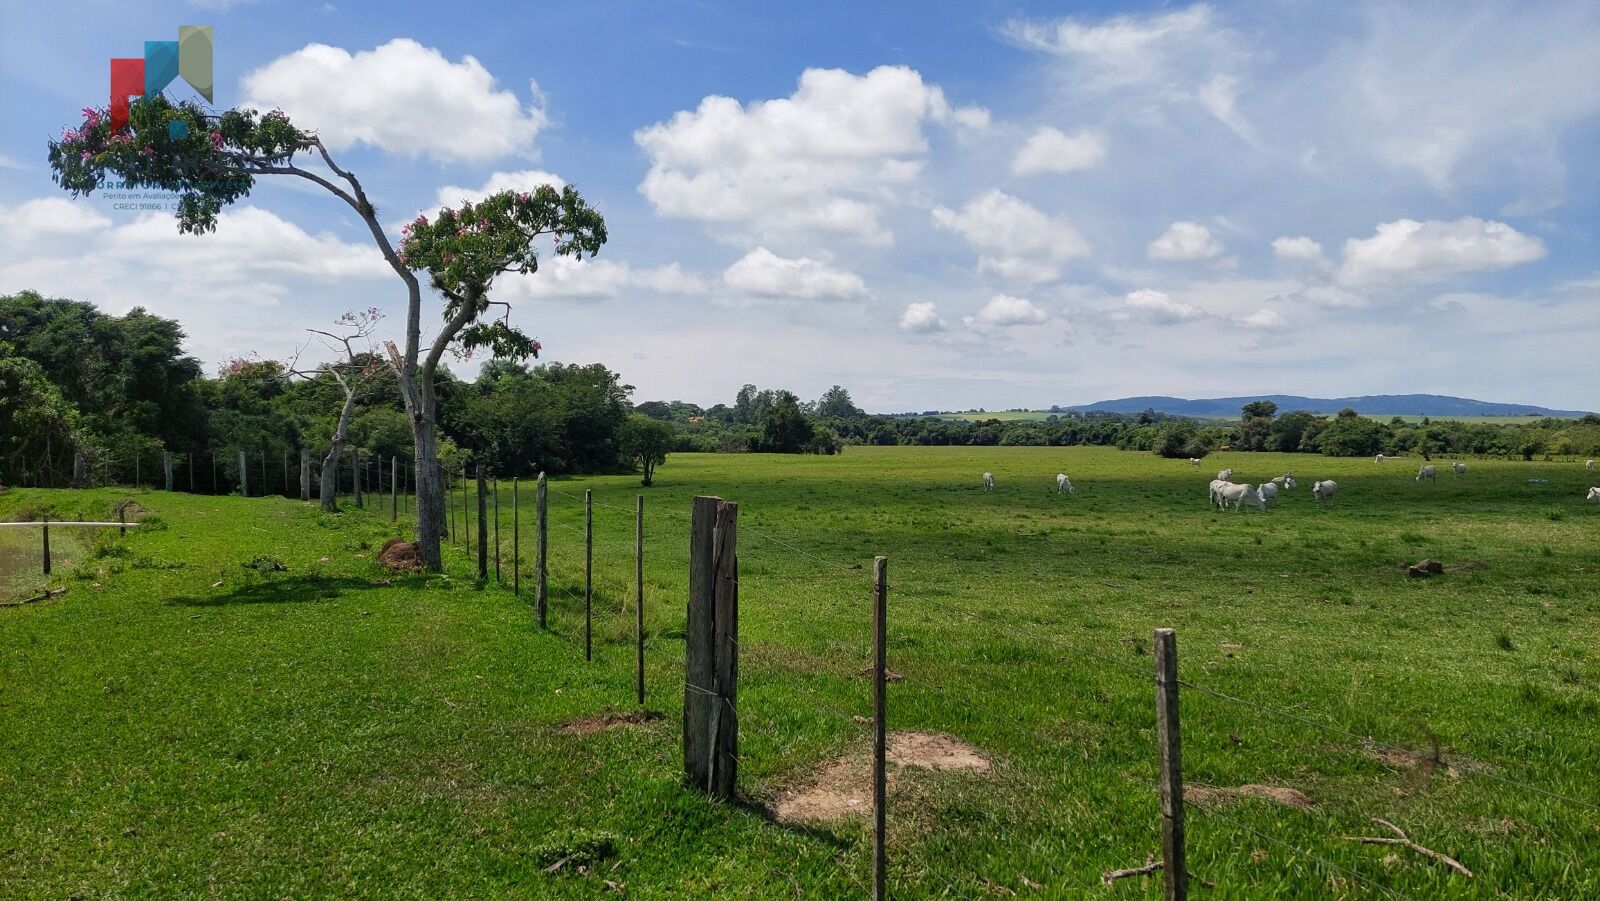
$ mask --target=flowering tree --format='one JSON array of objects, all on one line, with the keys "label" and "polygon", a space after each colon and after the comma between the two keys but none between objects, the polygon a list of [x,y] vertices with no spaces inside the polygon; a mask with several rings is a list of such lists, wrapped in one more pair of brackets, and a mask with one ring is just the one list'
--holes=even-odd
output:
[{"label": "flowering tree", "polygon": [[[166,190],[178,195],[177,226],[182,233],[213,231],[222,208],[249,194],[258,177],[273,176],[300,178],[317,184],[349,206],[367,226],[379,251],[407,288],[404,348],[385,342],[411,422],[417,478],[417,540],[425,566],[441,569],[440,538],[445,513],[442,474],[438,463],[437,424],[433,376],[439,359],[450,348],[468,354],[480,349],[525,356],[537,351],[537,344],[510,326],[508,320],[479,321],[490,305],[487,292],[495,276],[504,272],[532,273],[537,269],[536,238],[554,236],[554,253],[578,256],[595,253],[606,238],[603,220],[572,188],[544,188],[530,194],[503,194],[457,211],[446,211],[432,223],[421,217],[409,227],[402,252],[393,246],[358,178],[338,165],[315,133],[295,127],[284,113],[234,109],[215,114],[191,101],[175,104],[159,93],[132,102],[126,127],[113,129],[106,109],[86,108],[81,124],[49,142],[49,160],[56,182],[73,194],[86,195],[114,179],[129,187]],[[425,271],[444,298],[445,323],[424,351],[422,340],[422,287],[415,271]]]}]

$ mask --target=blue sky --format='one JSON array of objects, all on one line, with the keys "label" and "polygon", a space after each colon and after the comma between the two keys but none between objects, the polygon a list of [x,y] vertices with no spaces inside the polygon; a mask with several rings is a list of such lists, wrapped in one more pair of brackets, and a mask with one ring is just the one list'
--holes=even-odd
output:
[{"label": "blue sky", "polygon": [[393,224],[496,187],[572,182],[607,216],[612,239],[598,260],[503,283],[496,289],[554,360],[608,363],[637,387],[636,399],[729,400],[742,382],[791,388],[809,398],[840,382],[871,410],[1053,405],[1133,394],[1438,392],[1587,409],[1600,407],[1600,191],[1600,9],[1591,3],[1489,4],[827,4],[668,3],[384,4],[297,2],[81,3],[71,13],[6,0],[0,7],[0,293],[32,288],[121,311],[138,304],[182,321],[207,364],[246,354],[282,358],[346,309],[380,306],[398,331],[403,293],[347,210],[313,188],[267,182],[229,212],[214,236],[178,236],[166,214],[125,210],[125,197],[70,201],[50,181],[43,147],[84,105],[106,103],[108,58],[140,55],[144,40],[174,39],[180,23],[215,26],[216,105],[278,106],[323,136]]}]

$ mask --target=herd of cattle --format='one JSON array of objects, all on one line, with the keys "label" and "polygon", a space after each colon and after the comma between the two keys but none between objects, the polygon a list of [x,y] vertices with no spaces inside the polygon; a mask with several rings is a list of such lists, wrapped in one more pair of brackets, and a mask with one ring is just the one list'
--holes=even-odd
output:
[{"label": "herd of cattle", "polygon": [[[1292,473],[1287,473],[1259,485],[1232,482],[1233,469],[1222,469],[1209,484],[1209,500],[1220,509],[1226,509],[1231,505],[1237,512],[1245,506],[1252,506],[1262,512],[1266,511],[1269,502],[1276,499],[1280,491],[1294,489],[1298,485]],[[1337,483],[1330,479],[1313,482],[1312,494],[1320,504],[1333,500],[1338,488]],[[1055,482],[1057,494],[1075,494],[1076,490],[1066,473],[1058,473]],[[1436,481],[1437,468],[1430,463],[1419,468],[1415,481]],[[993,472],[984,472],[982,478],[984,491],[993,491],[996,485]],[[1456,477],[1464,476],[1469,469],[1465,464],[1458,461],[1450,464],[1451,471]],[[1600,487],[1590,487],[1586,501],[1600,503]],[[1585,469],[1592,472],[1596,470],[1596,460],[1590,459],[1585,462]],[[1374,463],[1382,463],[1389,459],[1382,453],[1375,455]],[[1201,462],[1199,458],[1189,458],[1189,463],[1197,468]]]}]

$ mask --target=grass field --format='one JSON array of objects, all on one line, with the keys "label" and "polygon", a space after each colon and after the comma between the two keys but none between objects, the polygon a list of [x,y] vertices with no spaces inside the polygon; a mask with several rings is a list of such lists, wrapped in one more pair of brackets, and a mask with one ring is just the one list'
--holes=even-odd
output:
[{"label": "grass field", "polygon": [[[664,716],[646,725],[570,735],[561,725],[608,710],[632,711],[632,508],[636,477],[552,481],[552,620],[548,634],[534,628],[525,595],[475,583],[459,546],[447,553],[447,576],[389,577],[371,559],[396,526],[365,512],[329,517],[293,501],[137,493],[156,522],[123,541],[104,539],[57,579],[71,590],[55,603],[0,610],[0,895],[14,897],[182,895],[597,896],[609,879],[634,897],[851,897],[866,893],[871,839],[865,819],[811,827],[774,822],[763,807],[813,781],[819,768],[866,745],[870,557],[891,557],[890,728],[949,733],[990,756],[989,773],[900,771],[889,809],[892,896],[1159,897],[1158,878],[1098,885],[1103,870],[1140,864],[1159,846],[1149,634],[1157,625],[1177,628],[1183,678],[1254,707],[1188,687],[1182,700],[1185,767],[1190,786],[1263,785],[1302,791],[1309,809],[1197,792],[1189,823],[1190,867],[1216,897],[1600,897],[1600,513],[1580,464],[1475,462],[1467,477],[1417,485],[1413,468],[1299,455],[1213,454],[1200,469],[1142,454],[1083,448],[853,448],[839,457],[673,455],[646,493],[650,708]],[[679,786],[688,500],[703,492],[740,502],[740,787],[749,804],[717,806]],[[1293,469],[1303,484],[1267,515],[1211,511],[1205,483],[1223,465],[1252,482]],[[101,516],[128,493],[13,491],[0,497],[0,519],[49,506],[54,516]],[[596,662],[582,660],[582,489],[595,490]],[[1408,850],[1340,839],[1386,833],[1370,817],[1386,817],[1475,872],[1470,880]],[[1452,765],[1434,769],[1351,736],[1425,752],[1437,742]],[[1426,556],[1445,561],[1445,575],[1413,581],[1399,567]],[[1329,509],[1316,509],[1308,484],[1332,476],[1342,490]],[[503,569],[510,576],[511,490],[501,482]],[[609,842],[590,870],[546,866]],[[1070,473],[1078,496],[1052,495],[1055,472]],[[531,485],[522,485],[524,547],[530,548]],[[983,470],[996,473],[996,492],[978,489]]]}]

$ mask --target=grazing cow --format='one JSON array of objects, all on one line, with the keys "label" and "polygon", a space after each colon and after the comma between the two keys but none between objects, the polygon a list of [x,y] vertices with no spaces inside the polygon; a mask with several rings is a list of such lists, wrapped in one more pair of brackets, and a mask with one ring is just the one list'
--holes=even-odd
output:
[{"label": "grazing cow", "polygon": [[991,472],[985,472],[982,477],[983,481],[983,486],[985,491],[993,491],[995,484],[994,477]]},{"label": "grazing cow", "polygon": [[1314,482],[1313,489],[1313,494],[1319,502],[1324,502],[1331,501],[1337,491],[1338,485],[1332,480],[1322,480]]},{"label": "grazing cow", "polygon": [[1415,480],[1419,482],[1426,479],[1431,481],[1436,479],[1436,467],[1432,465],[1425,465],[1420,468]]},{"label": "grazing cow", "polygon": [[1198,467],[1201,463],[1200,458],[1189,458],[1189,463],[1194,467]]},{"label": "grazing cow", "polygon": [[1591,487],[1585,499],[1590,502],[1600,502],[1600,487]]},{"label": "grazing cow", "polygon": [[1258,490],[1263,500],[1268,502],[1275,501],[1279,490],[1279,486],[1272,482],[1260,484]]},{"label": "grazing cow", "polygon": [[1217,477],[1219,480],[1226,481],[1230,481],[1233,474],[1233,469],[1229,468],[1228,469],[1224,469],[1218,472]]},{"label": "grazing cow", "polygon": [[1246,484],[1227,483],[1216,489],[1221,505],[1225,508],[1230,502],[1234,507],[1236,512],[1240,511],[1247,504],[1255,507],[1264,513],[1266,509],[1266,504],[1260,492],[1253,486]]},{"label": "grazing cow", "polygon": [[1450,465],[1455,476],[1459,476],[1464,475],[1467,471],[1467,467],[1465,464],[1458,462],[1454,462]]},{"label": "grazing cow", "polygon": [[1374,462],[1377,463],[1381,463],[1385,461],[1386,457],[1383,453],[1379,453],[1375,455]]},{"label": "grazing cow", "polygon": [[1593,459],[1588,459],[1585,463],[1586,470],[1590,471],[1594,471],[1596,468],[1596,461]]},{"label": "grazing cow", "polygon": [[1222,506],[1218,498],[1218,490],[1223,486],[1229,484],[1226,480],[1220,479],[1215,479],[1210,482],[1208,495],[1209,503],[1215,504],[1220,507]]},{"label": "grazing cow", "polygon": [[1063,473],[1059,473],[1056,477],[1056,494],[1062,493],[1075,494],[1075,489],[1067,475]]},{"label": "grazing cow", "polygon": [[1292,474],[1283,475],[1278,477],[1274,477],[1271,481],[1274,485],[1284,489],[1291,489],[1297,486]]}]

